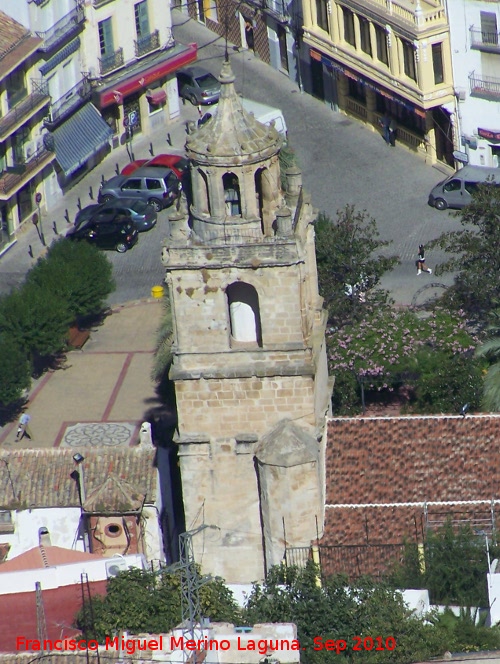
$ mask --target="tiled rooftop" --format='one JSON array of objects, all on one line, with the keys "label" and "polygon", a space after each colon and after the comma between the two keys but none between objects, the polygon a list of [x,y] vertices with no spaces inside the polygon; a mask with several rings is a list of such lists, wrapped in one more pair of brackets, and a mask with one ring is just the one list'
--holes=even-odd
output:
[{"label": "tiled rooftop", "polygon": [[0,10],[0,79],[11,71],[37,49],[38,46],[42,43],[41,39],[31,36],[31,34],[25,27]]},{"label": "tiled rooftop", "polygon": [[37,569],[86,561],[102,560],[102,556],[91,553],[67,549],[55,546],[45,546],[43,547],[35,547],[13,558],[6,562],[0,564],[0,574],[9,572],[13,572]]},{"label": "tiled rooftop", "polygon": [[[77,467],[72,458],[76,450],[60,448],[51,449],[0,450],[0,509],[8,509],[80,506],[76,482],[70,475]],[[111,474],[116,478],[124,481],[129,492],[132,485],[137,494],[145,495],[146,504],[156,503],[158,489],[157,470],[155,466],[155,449],[132,448],[84,450],[83,473],[86,497],[90,496],[103,485]]]},{"label": "tiled rooftop", "polygon": [[[325,533],[321,543],[330,545],[399,544],[406,537],[420,542],[427,523],[444,523],[447,513],[479,523],[491,522],[490,504],[485,502],[500,498],[500,415],[479,415],[465,417],[447,416],[376,418],[334,418],[329,421],[326,457],[326,505],[342,505],[326,509]],[[475,505],[422,505],[434,502],[485,501]]]}]

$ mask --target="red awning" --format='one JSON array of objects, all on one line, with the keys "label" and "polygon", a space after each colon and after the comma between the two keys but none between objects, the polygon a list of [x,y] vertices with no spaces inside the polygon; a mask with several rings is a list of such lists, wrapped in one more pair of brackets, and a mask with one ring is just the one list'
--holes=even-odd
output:
[{"label": "red awning", "polygon": [[159,89],[149,90],[145,93],[147,97],[150,102],[156,105],[160,105],[161,103],[165,102],[167,98],[167,93],[161,88],[157,88]]},{"label": "red awning", "polygon": [[131,76],[124,76],[123,80],[100,93],[96,101],[100,108],[102,109],[113,104],[121,104],[124,98],[141,90],[145,90],[153,83],[184,66],[195,61],[197,57],[197,43],[192,43],[187,46],[185,50],[161,62],[151,66]]}]

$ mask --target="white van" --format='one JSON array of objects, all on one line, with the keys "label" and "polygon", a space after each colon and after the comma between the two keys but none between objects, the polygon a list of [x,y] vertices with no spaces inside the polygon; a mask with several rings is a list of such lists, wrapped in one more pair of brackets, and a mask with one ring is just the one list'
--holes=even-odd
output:
[{"label": "white van", "polygon": [[[241,101],[244,109],[248,113],[254,116],[257,121],[268,126],[273,122],[276,129],[283,137],[286,141],[287,135],[287,126],[281,109],[247,99],[241,97]],[[215,104],[208,112],[205,116],[208,120],[210,116],[216,115],[218,108],[218,104]],[[203,117],[200,122],[203,123]]]},{"label": "white van", "polygon": [[432,189],[427,203],[439,210],[444,210],[448,208],[453,208],[460,209],[472,202],[472,194],[477,188],[478,184],[486,184],[490,181],[500,187],[500,168],[491,168],[467,165],[457,171],[445,180],[441,182]]}]

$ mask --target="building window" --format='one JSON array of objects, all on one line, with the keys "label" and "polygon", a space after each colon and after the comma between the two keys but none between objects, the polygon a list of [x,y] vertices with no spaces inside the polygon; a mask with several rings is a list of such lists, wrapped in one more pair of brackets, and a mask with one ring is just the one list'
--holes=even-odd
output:
[{"label": "building window", "polygon": [[442,47],[442,43],[432,44],[432,57],[434,76],[434,80],[435,84],[440,84],[444,82],[444,71],[443,66]]},{"label": "building window", "polygon": [[412,43],[402,39],[401,41],[403,50],[404,72],[407,77],[415,81],[417,80],[416,74],[415,53],[415,49]]},{"label": "building window", "polygon": [[354,15],[352,11],[346,7],[342,7],[344,23],[344,38],[346,42],[355,47],[356,46],[354,26]]},{"label": "building window", "polygon": [[14,524],[12,520],[12,515],[11,511],[7,510],[0,510],[0,534],[10,534],[15,532]]},{"label": "building window", "polygon": [[376,45],[377,51],[377,59],[381,62],[388,66],[389,62],[387,42],[387,34],[385,28],[375,24]]},{"label": "building window", "polygon": [[360,16],[359,19],[360,31],[361,47],[362,51],[372,57],[372,51],[370,35],[370,22],[365,18]]},{"label": "building window", "polygon": [[111,17],[98,23],[99,44],[101,56],[111,56],[114,52],[113,38],[112,27],[112,21]]},{"label": "building window", "polygon": [[135,4],[134,9],[136,32],[138,37],[142,37],[146,36],[150,34],[148,14],[147,0],[143,0],[142,2]]},{"label": "building window", "polygon": [[25,73],[22,69],[18,69],[7,78],[7,98],[8,108],[10,109],[27,96],[27,91],[25,81]]},{"label": "building window", "polygon": [[361,83],[350,78],[348,79],[349,93],[349,97],[350,97],[362,103],[362,104],[366,104],[366,91],[365,86]]},{"label": "building window", "polygon": [[318,26],[325,31],[329,33],[329,31],[327,5],[326,0],[316,0],[316,22]]},{"label": "building window", "polygon": [[482,40],[483,44],[489,44],[498,45],[498,37],[497,18],[495,13],[481,11],[480,13]]},{"label": "building window", "polygon": [[228,286],[226,290],[229,312],[231,337],[233,341],[248,343],[255,343],[262,348],[262,336],[258,294],[255,288],[251,285],[244,282],[236,282]]}]

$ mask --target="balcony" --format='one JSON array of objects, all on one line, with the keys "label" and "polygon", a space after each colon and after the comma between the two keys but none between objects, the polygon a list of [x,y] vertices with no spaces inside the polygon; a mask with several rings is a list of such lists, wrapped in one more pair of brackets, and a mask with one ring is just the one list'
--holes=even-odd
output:
[{"label": "balcony", "polygon": [[279,19],[281,21],[285,21],[289,18],[289,14],[286,2],[285,0],[263,0],[263,9]]},{"label": "balcony", "polygon": [[481,51],[491,53],[500,53],[500,40],[498,32],[486,32],[472,26],[470,28],[471,48]]},{"label": "balcony", "polygon": [[123,66],[124,64],[123,48],[121,46],[119,49],[109,55],[103,57],[99,59],[100,67],[100,71],[103,76]]},{"label": "balcony", "polygon": [[445,9],[439,0],[422,0],[417,5],[411,0],[363,0],[345,0],[343,3],[355,12],[359,12],[361,8],[367,9],[371,9],[384,18],[386,23],[399,25],[400,27],[409,29],[412,34],[416,36],[430,29],[447,26],[447,18]]},{"label": "balcony", "polygon": [[37,112],[50,102],[50,98],[47,85],[45,81],[32,80],[32,88],[33,92],[25,97],[20,101],[4,116],[0,120],[0,141],[4,139],[11,134]]},{"label": "balcony", "polygon": [[500,78],[481,75],[476,75],[474,71],[469,75],[470,91],[471,96],[479,97],[484,99],[496,101],[500,101]]},{"label": "balcony", "polygon": [[90,99],[92,92],[91,85],[89,79],[85,77],[69,90],[59,99],[55,102],[51,104],[49,117],[44,119],[44,125],[51,130],[53,129],[84,103]]},{"label": "balcony", "polygon": [[55,153],[47,150],[44,147],[39,150],[27,161],[8,168],[0,173],[0,200],[7,200],[13,195],[48,164],[55,159]]},{"label": "balcony", "polygon": [[154,32],[143,36],[134,41],[135,45],[135,52],[137,59],[151,52],[156,50],[160,48],[159,35],[159,31],[155,30]]},{"label": "balcony", "polygon": [[36,31],[36,35],[44,40],[42,45],[38,49],[44,53],[50,51],[59,43],[66,40],[71,36],[77,33],[85,19],[84,9],[83,5],[77,4],[77,6],[57,22],[47,31]]}]

